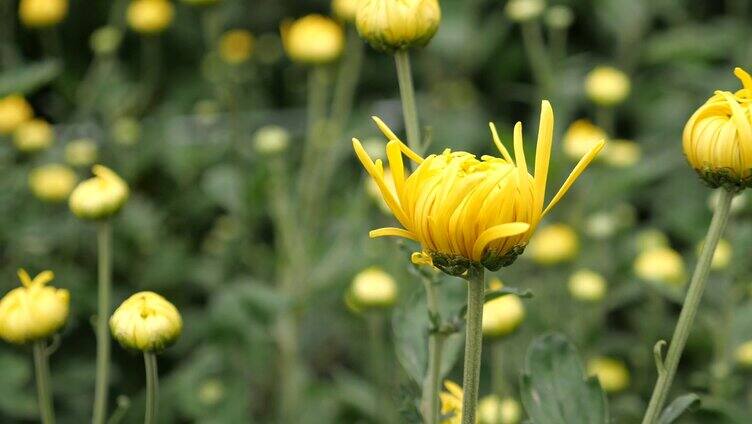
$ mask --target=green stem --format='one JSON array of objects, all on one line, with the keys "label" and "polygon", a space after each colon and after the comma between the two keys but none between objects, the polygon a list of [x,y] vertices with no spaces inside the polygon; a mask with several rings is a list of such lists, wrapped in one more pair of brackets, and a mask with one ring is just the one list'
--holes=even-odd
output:
[{"label": "green stem", "polygon": [[468,270],[467,284],[468,282],[466,329],[463,386],[462,424],[475,424],[480,377],[482,345],[482,322],[484,298],[484,268],[480,268]]},{"label": "green stem", "polygon": [[504,357],[502,342],[502,340],[496,340],[491,344],[492,372],[492,384],[493,394],[497,395],[501,400],[506,393],[503,361]]},{"label": "green stem", "polygon": [[35,368],[37,388],[38,398],[41,420],[42,424],[54,424],[55,420],[55,416],[50,383],[50,375],[46,343],[43,339],[35,342],[33,346],[33,353]]},{"label": "green stem", "polygon": [[722,188],[708,232],[685,299],[665,360],[662,365],[659,364],[658,377],[650,401],[648,408],[642,422],[644,424],[655,424],[661,413],[674,377],[684,348],[700,304],[705,287],[711,263],[717,244],[723,233],[728,219],[730,207],[734,194]]},{"label": "green stem", "polygon": [[112,235],[111,225],[109,221],[104,221],[98,224],[97,232],[98,248],[98,305],[96,331],[97,348],[95,393],[94,400],[93,424],[101,424],[105,423],[107,408],[110,353],[111,344],[108,323],[110,312],[110,307],[112,263],[111,253]]},{"label": "green stem", "polygon": [[409,52],[408,50],[398,50],[395,54],[395,59],[398,77],[399,86],[407,137],[408,146],[418,154],[422,154],[422,143],[420,137],[420,129],[413,82]]},{"label": "green stem", "polygon": [[15,33],[16,19],[14,6],[16,1],[10,0],[0,0],[0,70],[5,70],[13,68],[18,63],[18,53],[15,38]]},{"label": "green stem", "polygon": [[545,97],[550,96],[553,85],[551,67],[539,22],[535,21],[529,21],[521,24],[521,29],[524,46],[528,56],[533,74],[541,94]]},{"label": "green stem", "polygon": [[375,385],[377,390],[375,398],[376,404],[376,411],[379,411],[384,420],[391,416],[386,411],[386,404],[384,394],[388,390],[387,385],[386,372],[384,359],[386,354],[383,330],[383,317],[380,312],[375,311],[367,314],[366,318],[368,327],[370,348],[370,366],[371,378]]},{"label": "green stem", "polygon": [[159,390],[158,379],[158,370],[156,354],[152,352],[144,352],[144,357],[146,376],[146,398],[145,417],[144,424],[153,424],[157,422],[158,402],[158,394]]},{"label": "green stem", "polygon": [[561,62],[566,58],[568,33],[568,29],[564,28],[552,28],[548,31],[551,47],[551,62],[561,66]]},{"label": "green stem", "polygon": [[325,133],[327,125],[327,109],[329,78],[329,69],[324,65],[318,65],[310,70],[308,76],[307,111],[307,126],[305,143],[303,147],[303,155],[299,178],[301,201],[304,206],[310,205],[317,182],[314,177],[314,169],[319,159],[320,145],[326,141]]},{"label": "green stem", "polygon": [[[439,413],[439,393],[441,385],[441,368],[445,336],[437,331],[432,331],[429,335],[427,374],[422,389],[421,407],[425,424],[434,424],[438,423]],[[435,317],[439,317],[439,307],[437,293],[433,281],[424,277],[423,280],[427,298],[427,307],[429,315]]]}]

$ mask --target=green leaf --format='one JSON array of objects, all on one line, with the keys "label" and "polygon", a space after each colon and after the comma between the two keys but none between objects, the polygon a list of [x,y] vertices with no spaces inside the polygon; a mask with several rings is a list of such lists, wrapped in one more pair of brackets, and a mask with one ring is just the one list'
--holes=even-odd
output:
[{"label": "green leaf", "polygon": [[677,398],[667,407],[663,411],[659,419],[659,424],[671,424],[681,416],[684,412],[694,409],[700,405],[700,397],[694,393],[690,393],[681,396]]},{"label": "green leaf", "polygon": [[59,75],[62,70],[60,63],[56,60],[46,60],[32,64],[20,67],[10,71],[3,72],[0,76],[0,97],[14,93],[27,94],[54,80]]},{"label": "green leaf", "polygon": [[596,377],[587,378],[575,348],[562,334],[548,334],[534,340],[527,352],[525,367],[521,380],[521,398],[526,411],[533,424],[605,424],[610,422],[606,397]]}]

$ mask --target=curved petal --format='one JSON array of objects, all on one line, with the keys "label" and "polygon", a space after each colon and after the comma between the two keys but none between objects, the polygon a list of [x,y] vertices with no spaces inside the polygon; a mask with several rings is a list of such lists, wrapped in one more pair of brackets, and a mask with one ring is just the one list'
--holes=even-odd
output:
[{"label": "curved petal", "polygon": [[545,198],[547,178],[551,153],[553,136],[554,120],[553,110],[549,102],[544,100],[541,106],[541,112],[536,150],[534,184],[535,182],[535,205],[534,212],[536,215],[541,214]]},{"label": "curved petal", "polygon": [[734,97],[730,92],[722,92],[723,97],[727,101],[732,113],[731,118],[737,130],[739,141],[738,145],[741,158],[745,164],[752,162],[752,129],[744,111]]},{"label": "curved petal", "polygon": [[18,277],[24,287],[30,287],[32,284],[32,280],[30,276],[26,270],[22,268],[17,271],[17,273]]},{"label": "curved petal", "polygon": [[473,248],[472,257],[471,259],[479,262],[485,249],[492,241],[521,234],[527,232],[530,227],[529,223],[515,222],[513,223],[508,223],[495,226],[483,231],[475,242]]},{"label": "curved petal", "polygon": [[497,148],[500,152],[506,161],[510,163],[514,163],[508,151],[502,143],[497,131],[496,127],[493,123],[489,123],[489,125],[492,135],[493,140]]},{"label": "curved petal", "polygon": [[416,241],[418,241],[417,237],[411,232],[407,230],[399,228],[391,227],[387,227],[369,231],[369,238],[376,238],[390,236],[401,237],[410,239]]},{"label": "curved petal", "polygon": [[748,73],[743,69],[737,66],[734,70],[734,75],[739,78],[742,84],[745,89],[752,90],[752,78],[749,73]]},{"label": "curved petal", "polygon": [[589,165],[595,158],[605,145],[605,140],[602,140],[594,146],[578,163],[567,178],[562,186],[543,212],[541,216],[544,216],[561,200],[579,176]]},{"label": "curved petal", "polygon": [[400,139],[381,119],[373,115],[372,118],[376,124],[379,129],[389,141],[396,140],[400,146],[400,150],[410,159],[415,162],[419,164],[423,161],[423,158],[412,150],[406,145]]}]

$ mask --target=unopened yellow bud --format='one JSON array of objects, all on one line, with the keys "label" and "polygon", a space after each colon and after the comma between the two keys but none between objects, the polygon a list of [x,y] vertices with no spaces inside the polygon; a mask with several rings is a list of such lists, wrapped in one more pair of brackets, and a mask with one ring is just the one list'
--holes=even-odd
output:
[{"label": "unopened yellow bud", "polygon": [[254,49],[255,39],[250,31],[239,29],[234,29],[226,32],[222,35],[219,41],[219,55],[222,60],[229,64],[238,64],[246,62],[251,56]]},{"label": "unopened yellow bud", "polygon": [[117,119],[113,124],[112,131],[113,137],[116,143],[123,145],[132,145],[137,143],[141,135],[141,125],[137,120],[127,117]]},{"label": "unopened yellow bud", "polygon": [[360,36],[376,49],[387,52],[425,46],[437,32],[441,19],[441,11],[438,0],[363,0],[363,4],[359,8],[356,15],[356,25]]},{"label": "unopened yellow bud", "polygon": [[[525,315],[524,305],[519,297],[513,294],[508,294],[489,301],[484,304],[483,310],[482,327],[483,335],[488,338],[500,338],[509,335],[517,329],[524,319]],[[501,283],[497,279],[491,282],[490,286],[492,290],[501,288]]]},{"label": "unopened yellow bud", "polygon": [[109,322],[112,335],[123,347],[144,352],[160,352],[176,342],[182,331],[182,319],[176,307],[162,296],[152,292],[145,291],[134,294],[126,300],[116,309]]},{"label": "unopened yellow bud", "polygon": [[29,186],[32,193],[38,198],[43,201],[54,203],[66,201],[75,186],[78,179],[74,171],[67,166],[56,164],[50,164],[41,166],[31,171],[29,178]]},{"label": "unopened yellow bud", "polygon": [[398,289],[395,280],[388,274],[379,268],[372,267],[362,271],[355,276],[350,288],[350,299],[358,309],[383,308],[392,306],[396,301]]},{"label": "unopened yellow bud", "polygon": [[615,68],[607,66],[599,66],[594,69],[586,76],[585,87],[586,94],[591,101],[601,106],[610,107],[622,103],[629,95],[631,88],[631,84],[628,76],[623,72]]},{"label": "unopened yellow bud", "polygon": [[339,58],[344,48],[344,32],[341,26],[332,19],[319,15],[307,15],[300,19],[283,23],[281,30],[281,34],[284,48],[288,56],[292,61],[304,64],[324,64],[332,62]]},{"label": "unopened yellow bud", "polygon": [[98,148],[96,143],[93,139],[83,138],[81,139],[73,140],[66,145],[65,150],[65,158],[67,163],[72,166],[79,167],[91,166],[97,159],[98,153]]},{"label": "unopened yellow bud", "polygon": [[[717,245],[711,261],[711,269],[716,270],[721,270],[727,268],[730,262],[731,262],[733,251],[731,244],[725,239],[720,239]],[[704,245],[704,242],[698,243],[697,250],[699,255]]]},{"label": "unopened yellow bud", "polygon": [[346,22],[354,22],[355,20],[358,9],[366,0],[332,0],[331,8],[334,15],[339,19]]},{"label": "unopened yellow bud", "polygon": [[225,395],[225,387],[223,383],[220,379],[213,378],[206,381],[199,386],[198,396],[201,403],[207,406],[213,406],[220,402]]},{"label": "unopened yellow bud", "polygon": [[490,395],[481,399],[478,404],[478,424],[519,424],[521,417],[521,408],[519,402],[512,398],[507,398],[501,399],[495,395]]},{"label": "unopened yellow bud", "polygon": [[619,168],[625,168],[633,166],[638,163],[641,158],[641,148],[638,143],[628,140],[610,140],[604,148],[601,154],[604,163]]},{"label": "unopened yellow bud", "polygon": [[34,114],[33,110],[23,96],[13,94],[0,99],[0,135],[13,133],[21,124],[33,118]]},{"label": "unopened yellow bud", "polygon": [[17,344],[23,344],[50,337],[62,328],[66,323],[69,312],[69,291],[62,289],[58,289],[45,285],[54,279],[54,274],[50,271],[44,271],[33,279],[22,269],[17,272],[23,286],[9,291],[0,301],[0,338],[10,343]]},{"label": "unopened yellow bud", "polygon": [[505,11],[510,20],[517,22],[525,22],[533,20],[539,17],[543,12],[545,8],[545,1],[541,0],[508,0]]},{"label": "unopened yellow bud", "polygon": [[136,32],[146,35],[154,35],[162,32],[172,23],[174,12],[174,8],[171,2],[167,0],[132,0],[128,7],[126,14],[126,18],[129,26]]},{"label": "unopened yellow bud", "polygon": [[734,355],[737,362],[742,366],[746,368],[752,368],[752,339],[743,343],[736,348]]},{"label": "unopened yellow bud", "polygon": [[636,248],[638,252],[643,252],[657,248],[669,247],[669,240],[666,234],[656,229],[646,229],[640,231],[636,236]]},{"label": "unopened yellow bud", "polygon": [[92,170],[94,177],[80,183],[74,190],[69,199],[69,206],[72,212],[81,219],[96,220],[105,219],[118,213],[129,197],[129,189],[126,183],[114,172],[108,168],[101,165],[95,165]]},{"label": "unopened yellow bud", "polygon": [[548,26],[555,29],[565,29],[569,27],[574,20],[574,14],[569,6],[561,5],[555,5],[548,9],[545,14],[545,21]]},{"label": "unopened yellow bud", "polygon": [[600,301],[604,297],[607,287],[606,282],[602,275],[587,269],[581,269],[571,275],[568,284],[569,291],[572,297],[578,300],[586,302],[595,302]]},{"label": "unopened yellow bud", "polygon": [[254,136],[254,147],[257,152],[263,155],[274,155],[285,151],[289,145],[290,135],[286,129],[282,127],[274,125],[268,125],[257,130]]},{"label": "unopened yellow bud", "polygon": [[42,28],[54,26],[61,22],[66,17],[68,10],[68,0],[21,0],[19,4],[19,17],[23,25],[29,28]]},{"label": "unopened yellow bud", "polygon": [[41,119],[32,119],[19,125],[14,132],[13,137],[13,141],[16,148],[20,151],[26,153],[35,153],[46,149],[50,147],[54,141],[55,137],[53,127],[47,122]]},{"label": "unopened yellow bud", "polygon": [[[586,119],[581,119],[573,122],[567,130],[564,136],[564,150],[565,154],[574,160],[578,160],[591,149],[603,140],[607,139],[607,135],[605,131]],[[604,149],[607,149],[608,143]]]},{"label": "unopened yellow bud", "polygon": [[90,46],[93,52],[98,55],[108,55],[114,53],[120,46],[123,36],[123,32],[115,26],[104,26],[94,31],[90,38]]},{"label": "unopened yellow bud", "polygon": [[622,391],[628,387],[630,382],[630,373],[625,363],[618,359],[606,357],[598,357],[589,361],[587,365],[587,370],[588,374],[597,377],[604,391],[608,393],[614,393]]},{"label": "unopened yellow bud", "polygon": [[574,259],[578,253],[579,247],[578,236],[571,227],[564,224],[552,224],[539,230],[531,239],[528,249],[531,258],[536,262],[543,265],[552,265],[568,261]]},{"label": "unopened yellow bud", "polygon": [[642,279],[651,282],[680,286],[684,284],[685,273],[684,264],[681,255],[674,250],[668,247],[656,247],[642,252],[637,258],[634,264],[634,270],[636,275]]}]

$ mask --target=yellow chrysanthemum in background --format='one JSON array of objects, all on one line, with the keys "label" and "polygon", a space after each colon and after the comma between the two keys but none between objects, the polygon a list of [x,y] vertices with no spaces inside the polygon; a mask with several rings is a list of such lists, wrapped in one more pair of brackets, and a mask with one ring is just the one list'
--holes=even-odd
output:
[{"label": "yellow chrysanthemum in background", "polygon": [[605,278],[601,275],[589,269],[580,269],[570,276],[568,283],[569,292],[572,297],[583,302],[596,302],[602,300],[606,293],[607,285]]},{"label": "yellow chrysanthemum in background", "polygon": [[522,411],[519,402],[512,398],[507,398],[501,399],[495,395],[488,395],[481,399],[478,404],[478,424],[518,424],[522,416]]},{"label": "yellow chrysanthemum in background", "polygon": [[544,19],[547,26],[554,29],[565,29],[571,26],[574,20],[574,13],[571,8],[565,5],[554,5],[546,10]]},{"label": "yellow chrysanthemum in background", "polygon": [[255,43],[255,39],[250,31],[242,29],[227,30],[220,38],[219,43],[219,55],[222,60],[229,64],[238,64],[246,62],[252,55]]},{"label": "yellow chrysanthemum in background", "polygon": [[587,373],[597,377],[604,391],[608,393],[614,393],[622,391],[628,387],[630,382],[630,376],[629,371],[625,363],[618,359],[606,357],[598,357],[590,360],[587,365]]},{"label": "yellow chrysanthemum in background", "polygon": [[353,280],[348,292],[348,300],[359,310],[379,308],[387,308],[394,305],[397,299],[398,287],[393,277],[378,267],[370,267],[357,274]]},{"label": "yellow chrysanthemum in background", "polygon": [[377,50],[389,52],[424,46],[431,40],[438,30],[441,19],[441,10],[438,0],[363,0],[363,4],[359,7],[356,17],[356,27],[361,37]]},{"label": "yellow chrysanthemum in background", "polygon": [[738,364],[746,368],[752,368],[752,339],[743,343],[737,347],[734,353],[734,356]]},{"label": "yellow chrysanthemum in background", "polygon": [[448,418],[441,420],[441,424],[460,424],[462,420],[463,389],[459,385],[454,382],[449,380],[444,380],[444,386],[446,390],[439,393],[441,407],[440,408],[441,415]]},{"label": "yellow chrysanthemum in background", "polygon": [[323,64],[332,62],[339,58],[344,48],[345,39],[343,28],[332,19],[316,14],[306,16],[297,20],[284,22],[281,28],[281,33],[284,49],[291,61],[307,64]]},{"label": "yellow chrysanthemum in background", "polygon": [[169,0],[132,0],[127,9],[126,14],[126,19],[129,26],[136,32],[146,35],[153,35],[161,33],[172,23],[174,12],[174,7]]},{"label": "yellow chrysanthemum in background", "polygon": [[339,19],[346,22],[354,22],[356,17],[357,12],[359,8],[366,0],[332,0],[331,7],[333,15]]},{"label": "yellow chrysanthemum in background", "polygon": [[579,243],[577,234],[573,228],[564,224],[552,224],[541,229],[530,241],[529,251],[531,259],[537,263],[543,265],[553,265],[572,260],[576,257],[579,251]]},{"label": "yellow chrysanthemum in background", "polygon": [[628,96],[631,89],[631,85],[629,77],[622,71],[613,67],[607,66],[598,66],[587,74],[585,84],[585,90],[588,97],[591,101],[601,106],[610,107],[622,103]]},{"label": "yellow chrysanthemum in background", "polygon": [[714,188],[722,186],[735,190],[750,186],[752,179],[752,77],[739,67],[733,73],[741,80],[743,88],[734,93],[726,91],[718,91],[690,117],[683,131],[683,149],[688,162],[704,181]]},{"label": "yellow chrysanthemum in background", "polygon": [[253,139],[254,148],[257,153],[264,155],[274,155],[282,152],[286,150],[289,144],[290,136],[289,132],[285,128],[275,125],[268,125],[258,129],[254,134]]},{"label": "yellow chrysanthemum in background", "polygon": [[[393,236],[402,237],[417,241],[421,244],[422,252],[414,254],[414,262],[431,264],[451,275],[462,275],[471,267],[483,266],[492,271],[511,264],[522,251],[541,220],[561,199],[579,176],[603,147],[604,142],[596,144],[580,161],[548,205],[544,208],[554,120],[553,112],[548,101],[543,101],[535,164],[535,177],[529,173],[524,153],[521,122],[515,126],[514,139],[515,162],[498,137],[495,127],[491,124],[493,139],[503,157],[483,156],[479,159],[469,153],[449,150],[423,158],[411,150],[379,119],[375,118],[379,127],[388,139],[387,154],[396,189],[390,189],[384,179],[385,171],[381,160],[373,162],[357,139],[353,139],[353,146],[360,161],[377,184],[384,199],[403,228],[383,228],[369,232],[371,237]],[[406,176],[403,154],[418,164],[417,170]]]},{"label": "yellow chrysanthemum in background", "polygon": [[0,338],[10,343],[23,344],[50,337],[62,328],[66,323],[69,312],[69,292],[64,289],[58,289],[46,285],[54,279],[54,274],[50,271],[45,271],[32,279],[26,271],[22,269],[17,272],[23,287],[16,288],[7,293],[0,301]]},{"label": "yellow chrysanthemum in background", "polygon": [[602,129],[586,119],[580,119],[573,122],[566,131],[563,144],[565,154],[576,161],[588,152],[601,141],[608,138],[606,132]]},{"label": "yellow chrysanthemum in background", "polygon": [[98,152],[98,148],[97,144],[94,140],[86,138],[70,141],[65,148],[65,159],[68,164],[75,167],[81,167],[90,166],[97,160]]},{"label": "yellow chrysanthemum in background", "polygon": [[525,22],[533,20],[539,17],[543,12],[546,6],[545,1],[543,0],[509,0],[505,8],[505,12],[509,19],[516,22]]},{"label": "yellow chrysanthemum in background", "polygon": [[113,337],[124,347],[145,352],[159,352],[176,342],[182,331],[182,319],[176,307],[163,297],[155,293],[146,291],[134,294],[122,303],[115,311],[110,319],[110,327]]},{"label": "yellow chrysanthemum in background", "polygon": [[68,199],[70,194],[74,188],[78,179],[74,171],[65,165],[55,164],[51,164],[41,166],[32,170],[29,176],[29,186],[32,193],[38,198],[43,201],[54,203],[62,202]]},{"label": "yellow chrysanthemum in background", "polygon": [[[484,337],[489,338],[502,338],[514,332],[520,325],[524,319],[525,315],[525,309],[521,299],[516,295],[512,294],[508,294],[489,301],[485,303],[483,307],[482,328]],[[499,290],[504,286],[499,279],[495,278],[488,284],[491,291]]]},{"label": "yellow chrysanthemum in background", "polygon": [[608,144],[604,149],[601,155],[604,163],[619,168],[625,168],[633,166],[639,162],[641,158],[642,152],[640,145],[638,143],[628,140],[616,139],[618,140],[609,140]]},{"label": "yellow chrysanthemum in background", "polygon": [[26,153],[35,153],[47,149],[53,144],[55,137],[54,129],[49,123],[41,119],[33,119],[22,123],[17,127],[13,134],[13,142],[15,147],[20,151]]},{"label": "yellow chrysanthemum in background", "polygon": [[685,281],[685,271],[683,259],[679,253],[668,247],[655,247],[643,251],[636,259],[634,265],[635,274],[642,279],[650,282],[666,284],[677,286],[683,285]]},{"label": "yellow chrysanthemum in background", "polygon": [[0,98],[0,135],[13,133],[21,124],[32,119],[34,115],[32,108],[23,96],[15,94]]},{"label": "yellow chrysanthemum in background", "polygon": [[635,238],[636,249],[640,253],[657,248],[669,247],[669,240],[667,235],[658,229],[650,229],[645,229],[638,232]]},{"label": "yellow chrysanthemum in background", "polygon": [[95,165],[92,169],[94,177],[81,182],[74,190],[69,199],[69,206],[72,212],[80,218],[94,220],[104,219],[118,213],[129,197],[129,189],[126,183],[112,170],[101,165]]},{"label": "yellow chrysanthemum in background", "polygon": [[19,17],[22,24],[28,28],[44,28],[54,26],[61,22],[66,17],[68,10],[68,0],[21,0],[19,4]]}]

